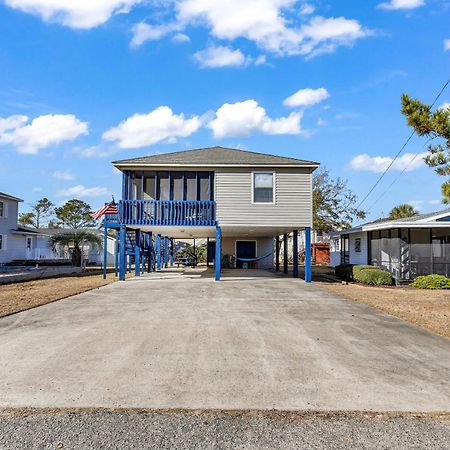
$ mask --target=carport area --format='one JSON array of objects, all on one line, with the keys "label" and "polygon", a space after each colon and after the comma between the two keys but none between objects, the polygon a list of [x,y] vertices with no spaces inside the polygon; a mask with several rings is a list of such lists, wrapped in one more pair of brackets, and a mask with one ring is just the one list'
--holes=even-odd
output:
[{"label": "carport area", "polygon": [[111,285],[31,310],[0,319],[0,407],[115,407],[215,409],[349,410],[400,411],[442,411],[450,409],[450,346],[448,340],[357,303],[339,297],[296,279],[279,276],[265,276],[264,271],[235,271],[218,283],[200,271],[154,273]]}]

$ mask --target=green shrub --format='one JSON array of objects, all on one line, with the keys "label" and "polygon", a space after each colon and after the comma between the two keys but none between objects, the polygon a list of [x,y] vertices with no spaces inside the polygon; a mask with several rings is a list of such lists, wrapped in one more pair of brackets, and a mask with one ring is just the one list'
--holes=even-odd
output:
[{"label": "green shrub", "polygon": [[341,264],[337,266],[335,266],[335,275],[340,278],[346,281],[352,281],[353,279],[353,269],[354,265],[352,264]]},{"label": "green shrub", "polygon": [[368,269],[370,270],[376,268],[375,266],[369,265],[355,265],[353,268],[353,278],[356,279],[360,276],[361,271],[368,270]]},{"label": "green shrub", "polygon": [[450,289],[450,278],[442,275],[433,274],[425,276],[417,276],[411,284],[412,287],[420,289]]},{"label": "green shrub", "polygon": [[354,279],[359,282],[364,284],[378,286],[389,285],[389,286],[393,284],[393,280],[391,274],[378,268],[373,267],[371,268],[366,268],[362,270],[357,271],[354,275]]}]

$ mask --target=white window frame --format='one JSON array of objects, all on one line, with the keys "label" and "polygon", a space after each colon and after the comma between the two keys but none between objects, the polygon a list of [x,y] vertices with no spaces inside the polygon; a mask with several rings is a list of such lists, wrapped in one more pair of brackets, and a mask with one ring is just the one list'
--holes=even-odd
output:
[{"label": "white window frame", "polygon": [[[251,174],[251,188],[252,204],[261,205],[272,205],[276,203],[276,172],[271,170],[263,170],[259,171],[252,171]],[[270,202],[255,202],[254,197],[254,188],[255,190],[254,182],[255,174],[272,174],[273,182],[273,183],[272,190],[273,188],[272,201]]]}]

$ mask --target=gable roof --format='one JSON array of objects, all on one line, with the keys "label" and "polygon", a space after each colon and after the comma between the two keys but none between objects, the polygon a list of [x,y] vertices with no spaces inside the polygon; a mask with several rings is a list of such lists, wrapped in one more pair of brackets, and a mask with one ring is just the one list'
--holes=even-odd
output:
[{"label": "gable roof", "polygon": [[396,228],[418,228],[441,227],[450,228],[450,208],[446,208],[446,209],[432,213],[420,214],[410,217],[392,220],[384,219],[378,219],[374,221],[365,223],[347,230],[342,230],[331,234],[334,235],[347,234],[351,234],[360,232]]},{"label": "gable roof", "polygon": [[23,200],[17,197],[1,192],[0,193],[0,197],[7,198],[5,199],[13,200],[19,202],[23,202]]},{"label": "gable roof", "polygon": [[276,166],[299,167],[306,167],[315,168],[319,166],[319,163],[290,157],[285,157],[262,153],[217,146],[216,147],[202,148],[147,156],[117,161],[113,162],[114,166],[120,169],[125,169],[130,167],[149,166],[198,166],[213,167],[228,166],[232,167],[247,166]]}]

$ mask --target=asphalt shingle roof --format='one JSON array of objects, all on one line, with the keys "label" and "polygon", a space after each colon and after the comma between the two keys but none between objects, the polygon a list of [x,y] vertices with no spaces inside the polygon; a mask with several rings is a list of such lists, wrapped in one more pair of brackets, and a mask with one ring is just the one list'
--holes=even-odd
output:
[{"label": "asphalt shingle roof", "polygon": [[147,156],[123,160],[115,161],[112,163],[117,166],[124,165],[140,165],[144,164],[153,165],[168,165],[172,164],[191,165],[205,164],[212,165],[264,165],[309,166],[318,166],[320,163],[289,157],[285,157],[262,153],[216,146],[217,147],[204,148],[161,154]]},{"label": "asphalt shingle roof", "polygon": [[23,200],[17,197],[13,196],[12,195],[1,192],[0,193],[0,197],[2,197],[7,198],[11,200],[15,200],[19,202],[22,202]]}]

